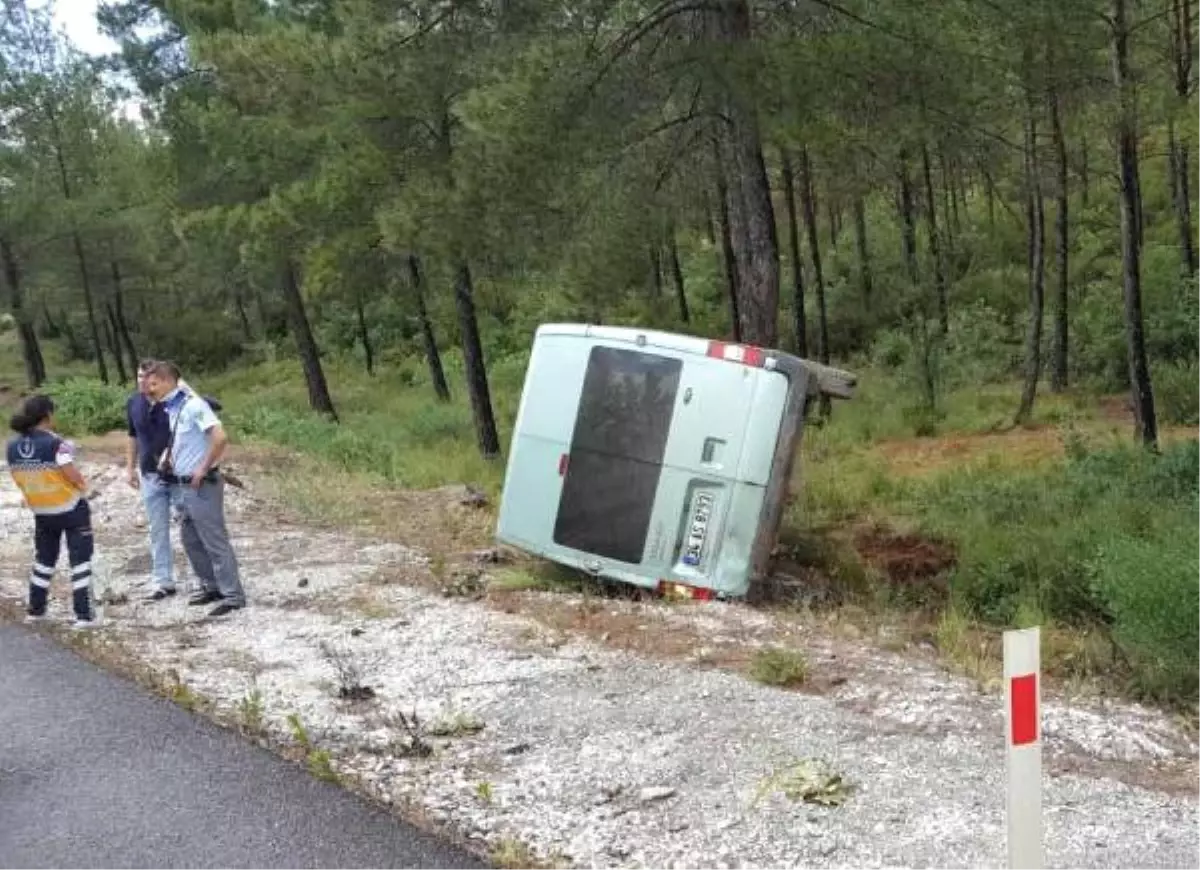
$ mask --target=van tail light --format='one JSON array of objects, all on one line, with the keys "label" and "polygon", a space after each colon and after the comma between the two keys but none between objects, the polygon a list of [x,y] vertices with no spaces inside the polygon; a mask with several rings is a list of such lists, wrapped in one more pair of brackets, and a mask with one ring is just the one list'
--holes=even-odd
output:
[{"label": "van tail light", "polygon": [[708,345],[707,356],[753,367],[764,367],[765,355],[761,349],[753,346],[734,344],[716,341],[710,341]]},{"label": "van tail light", "polygon": [[683,598],[700,601],[709,601],[715,599],[715,591],[709,588],[695,587],[674,581],[660,580],[657,589],[658,594],[665,597]]},{"label": "van tail light", "polygon": [[568,454],[564,453],[560,455],[558,463],[558,472],[559,476],[564,476],[568,465]]}]

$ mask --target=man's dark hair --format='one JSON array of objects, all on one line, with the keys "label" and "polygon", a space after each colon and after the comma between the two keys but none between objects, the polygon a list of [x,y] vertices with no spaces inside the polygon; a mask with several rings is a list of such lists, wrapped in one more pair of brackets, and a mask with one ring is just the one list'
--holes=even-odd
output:
[{"label": "man's dark hair", "polygon": [[53,414],[55,407],[53,400],[47,395],[39,394],[26,398],[20,411],[11,417],[10,426],[14,431],[26,436],[35,428]]},{"label": "man's dark hair", "polygon": [[138,365],[138,374],[147,374],[157,365],[158,361],[151,358],[143,358]]},{"label": "man's dark hair", "polygon": [[151,374],[177,381],[181,378],[181,372],[178,366],[169,361],[157,360],[152,362],[151,366],[145,370],[145,374]]}]

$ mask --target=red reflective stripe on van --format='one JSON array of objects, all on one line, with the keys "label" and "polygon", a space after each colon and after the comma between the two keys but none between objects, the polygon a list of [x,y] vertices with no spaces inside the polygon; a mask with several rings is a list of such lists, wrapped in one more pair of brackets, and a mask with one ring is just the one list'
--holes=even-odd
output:
[{"label": "red reflective stripe on van", "polygon": [[558,473],[561,477],[564,475],[568,464],[568,454],[565,453],[560,455],[558,466]]},{"label": "red reflective stripe on van", "polygon": [[707,356],[728,361],[735,362],[754,367],[763,367],[765,360],[765,356],[762,350],[756,347],[732,344],[716,341],[709,341]]}]

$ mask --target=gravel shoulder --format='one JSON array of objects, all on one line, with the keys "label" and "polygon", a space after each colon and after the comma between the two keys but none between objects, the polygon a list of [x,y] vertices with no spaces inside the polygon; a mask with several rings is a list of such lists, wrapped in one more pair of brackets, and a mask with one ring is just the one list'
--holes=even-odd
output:
[{"label": "gravel shoulder", "polygon": [[[722,604],[674,606],[520,592],[519,607],[442,597],[422,584],[432,565],[420,550],[299,525],[240,491],[231,490],[226,503],[252,606],[225,622],[207,623],[179,598],[151,605],[136,600],[148,566],[138,501],[112,465],[85,468],[103,494],[96,502],[97,567],[112,597],[100,643],[117,646],[161,679],[207,700],[216,714],[236,721],[252,706],[274,742],[293,745],[298,720],[314,747],[329,752],[333,769],[379,800],[420,816],[480,848],[577,867],[1002,866],[1005,860],[1003,723],[999,696],[922,658],[829,638],[763,611]],[[1197,745],[1193,736],[1164,713],[1115,700],[1048,698],[1045,703],[1047,860],[1054,867],[1175,867],[1197,865]],[[805,650],[821,692],[792,692],[769,688],[706,664],[713,650],[745,650],[777,636]],[[679,660],[616,651],[569,629],[599,609],[639,633],[704,638],[705,646]],[[0,489],[0,598],[23,596],[31,521],[11,487]],[[851,787],[843,803],[829,807],[787,797],[785,785],[812,764],[839,774]],[[339,698],[335,659],[358,669],[375,697],[354,702]],[[431,756],[414,754],[400,716],[415,712]],[[522,614],[542,607],[567,615],[555,622]]]}]

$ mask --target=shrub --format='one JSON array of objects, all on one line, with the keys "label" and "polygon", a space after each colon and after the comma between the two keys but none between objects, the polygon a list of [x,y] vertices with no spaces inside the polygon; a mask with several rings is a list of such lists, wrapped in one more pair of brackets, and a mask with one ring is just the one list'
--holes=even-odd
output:
[{"label": "shrub", "polygon": [[1179,703],[1197,699],[1197,675],[1200,670],[1200,573],[1195,504],[1189,515],[1167,524],[1147,539],[1121,534],[1100,547],[1089,563],[1094,589],[1113,616],[1113,639],[1128,660],[1134,675],[1134,688],[1141,694],[1154,699]]},{"label": "shrub", "polygon": [[778,647],[768,647],[757,652],[752,660],[749,673],[752,679],[767,685],[783,687],[791,687],[803,685],[808,679],[808,668],[806,660],[800,652]]},{"label": "shrub", "polygon": [[1179,425],[1196,425],[1200,420],[1200,368],[1194,359],[1189,362],[1169,363],[1152,366],[1152,380],[1156,407],[1163,422]]},{"label": "shrub", "polygon": [[127,424],[125,406],[130,393],[128,389],[112,385],[107,385],[92,379],[78,377],[47,385],[46,392],[54,399],[56,406],[56,419],[62,434],[74,436],[105,433],[125,429]]}]

